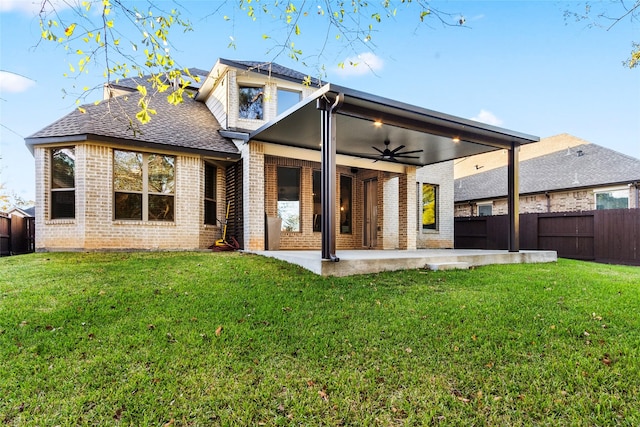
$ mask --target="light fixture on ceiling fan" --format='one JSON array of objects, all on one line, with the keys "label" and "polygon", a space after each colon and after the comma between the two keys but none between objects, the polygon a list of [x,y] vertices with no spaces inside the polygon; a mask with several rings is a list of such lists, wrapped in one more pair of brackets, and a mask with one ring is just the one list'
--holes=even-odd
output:
[{"label": "light fixture on ceiling fan", "polygon": [[412,159],[418,159],[421,157],[415,156],[410,155],[413,154],[420,153],[424,150],[400,151],[405,148],[405,145],[401,145],[393,149],[393,150],[389,148],[390,144],[390,140],[386,139],[384,142],[385,148],[382,150],[374,146],[371,147],[378,152],[381,158],[375,160],[376,163],[379,160],[383,160],[397,162],[397,158]]}]

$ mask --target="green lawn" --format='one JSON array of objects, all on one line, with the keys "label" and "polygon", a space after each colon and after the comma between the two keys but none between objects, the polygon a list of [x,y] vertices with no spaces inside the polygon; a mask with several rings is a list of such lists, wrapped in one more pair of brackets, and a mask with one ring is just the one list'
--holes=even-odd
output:
[{"label": "green lawn", "polygon": [[0,258],[0,423],[4,425],[70,426],[75,425],[196,426],[219,425],[382,425],[574,425],[579,426],[640,425],[640,268],[561,260],[556,264],[490,266],[467,271],[408,271],[340,278],[320,278],[302,269],[271,259],[235,253],[148,253],[70,254],[52,253]]}]

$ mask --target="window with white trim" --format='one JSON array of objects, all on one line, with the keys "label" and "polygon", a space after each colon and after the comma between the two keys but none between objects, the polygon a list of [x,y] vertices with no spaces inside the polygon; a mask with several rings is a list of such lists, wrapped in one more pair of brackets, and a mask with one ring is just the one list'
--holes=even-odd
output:
[{"label": "window with white trim", "polygon": [[299,91],[287,90],[289,89],[277,88],[277,114],[279,115],[298,103],[302,98],[302,93]]},{"label": "window with white trim", "polygon": [[493,204],[491,203],[485,203],[483,204],[479,204],[477,205],[478,211],[478,216],[492,216],[492,210]]},{"label": "window with white trim", "polygon": [[264,110],[263,106],[264,96],[264,87],[240,86],[239,89],[239,118],[244,119],[249,119],[262,120],[264,117]]},{"label": "window with white trim", "polygon": [[51,149],[51,205],[50,219],[75,219],[75,147],[63,147]]},{"label": "window with white trim", "polygon": [[629,190],[625,188],[626,189],[614,189],[607,191],[599,191],[595,192],[595,201],[597,210],[614,209],[625,209],[629,208]]},{"label": "window with white trim", "polygon": [[126,151],[114,150],[113,184],[114,188],[114,220],[174,221],[175,160],[174,156]]}]

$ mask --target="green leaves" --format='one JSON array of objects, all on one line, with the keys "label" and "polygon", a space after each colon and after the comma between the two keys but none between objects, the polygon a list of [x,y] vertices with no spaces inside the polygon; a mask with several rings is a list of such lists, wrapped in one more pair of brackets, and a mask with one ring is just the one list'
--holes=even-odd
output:
[{"label": "green leaves", "polygon": [[76,24],[74,23],[70,25],[65,29],[64,33],[66,37],[70,37],[73,33],[76,27]]},{"label": "green leaves", "polygon": [[[147,74],[160,76],[176,69],[176,64],[171,54],[169,42],[171,32],[175,27],[189,32],[192,26],[188,21],[181,19],[179,11],[175,9],[168,12],[164,9],[158,9],[152,1],[145,12],[137,10],[136,3],[113,2],[109,0],[85,0],[80,3],[80,8],[72,10],[64,15],[57,13],[55,2],[45,2],[45,6],[40,13],[41,39],[63,44],[66,51],[75,53],[78,57],[68,64],[69,72],[65,73],[66,77],[78,78],[80,74],[90,73],[90,64],[102,65],[104,78],[109,81],[117,81],[121,78],[127,78],[134,72],[141,76]],[[139,104],[140,109],[135,118],[141,123],[148,123],[156,112],[149,107],[149,94],[144,93]],[[181,86],[167,97],[167,101],[175,105],[183,101],[185,81],[180,78],[180,69],[174,77]],[[151,86],[160,93],[168,91],[171,86],[164,79],[155,79]],[[59,17],[71,15],[72,23],[63,23]],[[123,34],[141,34],[136,41],[136,37],[122,39]],[[139,45],[142,45],[143,56],[141,62],[137,62],[140,57],[137,53]],[[123,19],[122,16],[128,16],[133,19]],[[82,96],[86,96],[86,84]]]}]

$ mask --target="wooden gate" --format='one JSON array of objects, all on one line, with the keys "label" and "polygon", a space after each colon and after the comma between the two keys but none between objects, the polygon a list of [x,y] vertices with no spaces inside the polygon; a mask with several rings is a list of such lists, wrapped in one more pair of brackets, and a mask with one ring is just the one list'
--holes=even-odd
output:
[{"label": "wooden gate", "polygon": [[9,216],[4,214],[0,214],[0,256],[16,255],[34,252],[35,248],[35,218],[31,217],[23,217],[16,215]]}]

